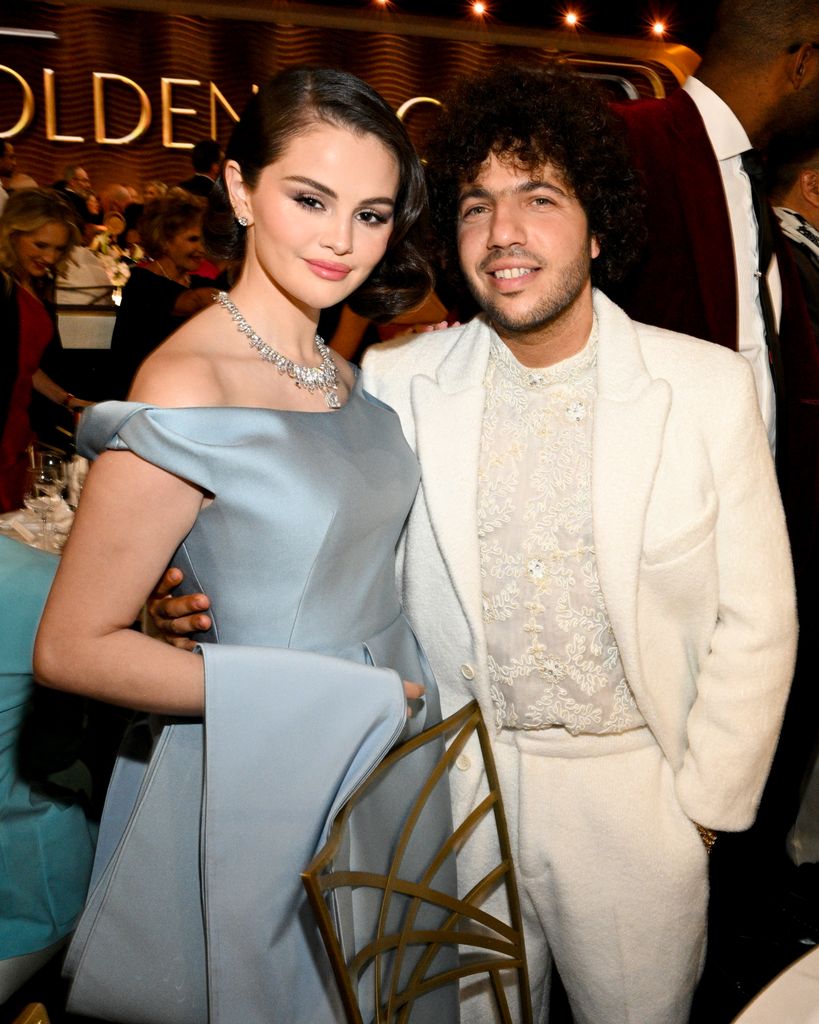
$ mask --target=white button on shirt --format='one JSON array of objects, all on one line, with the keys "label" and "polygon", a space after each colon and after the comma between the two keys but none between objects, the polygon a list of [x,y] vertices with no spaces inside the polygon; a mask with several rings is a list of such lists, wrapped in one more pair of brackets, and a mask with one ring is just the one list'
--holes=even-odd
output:
[{"label": "white button on shirt", "polygon": [[[759,297],[758,272],[758,233],[750,183],[741,161],[741,153],[753,148],[746,132],[728,105],[715,93],[696,78],[689,77],[683,87],[696,105],[719,163],[732,233],[736,273],[738,316],[738,350],[749,362],[753,371],[761,413],[766,426],[771,451],[775,451],[776,434],[774,389],[765,335],[764,320]],[[782,287],[775,255],[766,275],[778,329],[782,305]]]}]

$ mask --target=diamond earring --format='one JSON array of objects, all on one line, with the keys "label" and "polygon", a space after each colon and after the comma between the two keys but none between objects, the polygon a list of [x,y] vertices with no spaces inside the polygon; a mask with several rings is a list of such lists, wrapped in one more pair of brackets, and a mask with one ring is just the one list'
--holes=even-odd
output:
[{"label": "diamond earring", "polygon": [[248,218],[245,216],[240,216],[236,219],[239,225],[244,228],[248,228]]}]

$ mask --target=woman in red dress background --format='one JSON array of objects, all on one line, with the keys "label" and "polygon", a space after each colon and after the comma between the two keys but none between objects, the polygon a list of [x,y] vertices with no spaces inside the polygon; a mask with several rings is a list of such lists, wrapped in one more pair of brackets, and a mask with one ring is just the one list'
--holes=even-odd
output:
[{"label": "woman in red dress background", "polygon": [[80,239],[72,209],[56,192],[44,189],[27,189],[12,193],[0,218],[0,513],[20,507],[26,461],[26,449],[33,437],[28,411],[33,388],[56,403],[74,411],[88,404],[69,393],[39,368],[45,348],[58,336],[53,301],[55,275]]}]

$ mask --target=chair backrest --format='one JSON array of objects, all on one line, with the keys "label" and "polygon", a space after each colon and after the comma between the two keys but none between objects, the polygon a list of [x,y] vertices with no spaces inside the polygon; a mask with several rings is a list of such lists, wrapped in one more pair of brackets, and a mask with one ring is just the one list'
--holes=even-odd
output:
[{"label": "chair backrest", "polygon": [[[512,1024],[507,982],[511,973],[517,983],[521,1021],[531,1024],[532,1016],[521,918],[505,815],[488,735],[477,702],[472,702],[444,721],[394,749],[339,811],[326,843],[301,875],[332,965],[348,1024],[412,1024],[414,1007],[433,990],[457,984],[461,979],[487,978],[503,1024]],[[350,822],[357,806],[383,777],[424,744],[447,741],[446,751],[420,785],[386,871],[374,871],[357,863],[355,844],[350,842]],[[402,860],[431,793],[440,785],[475,735],[485,764],[487,788],[484,796],[463,820],[457,823],[430,861],[420,881],[402,874]],[[466,892],[454,897],[435,886],[434,880],[442,865],[456,855],[481,823],[493,825],[497,836],[497,862]],[[357,936],[349,910],[351,899],[376,901],[373,930]],[[487,895],[505,887],[508,922],[481,907]]]},{"label": "chair backrest", "polygon": [[42,1003],[29,1003],[14,1020],[11,1024],[50,1024],[50,1020],[46,1009]]}]

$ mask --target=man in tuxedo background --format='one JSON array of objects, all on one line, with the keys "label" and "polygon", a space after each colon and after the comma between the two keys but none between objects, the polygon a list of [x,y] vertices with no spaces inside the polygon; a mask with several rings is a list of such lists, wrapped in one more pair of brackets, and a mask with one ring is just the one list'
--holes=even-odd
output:
[{"label": "man in tuxedo background", "polygon": [[224,153],[218,143],[211,139],[205,139],[196,143],[191,151],[191,157],[194,173],[191,177],[179,183],[179,187],[183,188],[195,195],[205,198],[208,197],[219,174],[224,157]]},{"label": "man in tuxedo background", "polygon": [[802,285],[816,339],[819,340],[819,138],[815,137],[811,140],[792,140],[771,150],[768,154],[766,170],[768,193],[793,256]]},{"label": "man in tuxedo background", "polygon": [[83,167],[68,164],[63,171],[63,178],[51,186],[56,190],[61,192],[76,212],[78,226],[82,232],[91,218],[87,205],[87,199],[93,190],[90,178],[87,172]]}]

